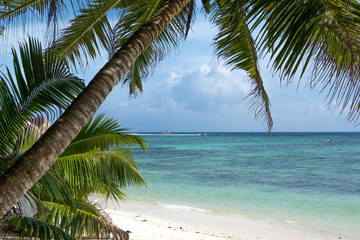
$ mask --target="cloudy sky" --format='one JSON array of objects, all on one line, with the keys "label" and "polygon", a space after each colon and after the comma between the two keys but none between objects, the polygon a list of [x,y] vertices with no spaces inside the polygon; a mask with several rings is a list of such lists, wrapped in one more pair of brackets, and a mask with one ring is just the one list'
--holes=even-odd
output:
[{"label": "cloudy sky", "polygon": [[[129,98],[125,87],[117,87],[102,106],[99,112],[105,112],[117,119],[126,127],[136,132],[156,132],[167,130],[172,132],[205,131],[258,131],[263,132],[268,129],[262,119],[254,120],[254,113],[248,111],[249,107],[242,99],[249,93],[250,86],[246,74],[241,71],[231,71],[225,67],[214,57],[211,41],[216,32],[204,18],[198,16],[187,40],[181,44],[180,48],[160,64],[155,70],[154,74],[148,78],[144,86],[144,92],[133,99]],[[271,107],[274,123],[273,131],[359,131],[359,128],[346,121],[346,114],[340,115],[339,110],[332,107],[328,108],[324,101],[326,94],[319,94],[319,89],[311,90],[302,83],[297,89],[297,82],[289,86],[281,86],[279,78],[267,67],[269,61],[261,60],[260,66],[263,79],[271,101]],[[94,66],[84,75],[88,80],[93,72]],[[306,78],[302,82],[306,82]]]},{"label": "cloudy sky", "polygon": [[[126,87],[118,86],[106,100],[98,112],[104,112],[109,116],[116,119],[133,132],[157,132],[165,130],[172,132],[193,132],[204,131],[263,132],[268,129],[262,119],[255,120],[253,113],[248,111],[249,107],[243,100],[251,88],[246,75],[243,71],[231,71],[225,67],[214,57],[211,41],[216,32],[200,14],[196,20],[187,40],[180,45],[179,50],[174,52],[159,65],[148,79],[144,85],[144,92],[140,94],[134,99],[129,97]],[[268,69],[268,61],[263,59],[260,63],[262,77],[271,101],[271,110],[274,122],[274,131],[359,131],[359,127],[346,121],[346,114],[340,115],[340,110],[332,107],[328,108],[325,102],[325,94],[319,94],[319,89],[311,90],[303,84],[297,88],[297,82],[289,86],[281,86],[279,78]],[[105,62],[108,57],[104,55],[103,59],[99,59],[94,63],[90,63],[86,71],[77,73],[80,77],[90,80]],[[306,79],[301,82],[305,83]]]}]

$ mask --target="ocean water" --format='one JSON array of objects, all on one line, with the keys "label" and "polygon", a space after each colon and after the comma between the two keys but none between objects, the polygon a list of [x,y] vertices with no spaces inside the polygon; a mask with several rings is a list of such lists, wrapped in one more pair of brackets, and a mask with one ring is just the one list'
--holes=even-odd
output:
[{"label": "ocean water", "polygon": [[[148,141],[149,149],[145,154],[139,149],[135,150],[136,159],[141,173],[147,184],[147,188],[131,189],[127,191],[129,198],[158,204],[164,207],[198,211],[209,211],[226,214],[232,214],[299,224],[348,233],[360,237],[360,133],[273,133],[269,135],[265,133],[180,133],[167,135],[146,133],[140,135]],[[326,139],[334,139],[333,143],[327,143]]]}]

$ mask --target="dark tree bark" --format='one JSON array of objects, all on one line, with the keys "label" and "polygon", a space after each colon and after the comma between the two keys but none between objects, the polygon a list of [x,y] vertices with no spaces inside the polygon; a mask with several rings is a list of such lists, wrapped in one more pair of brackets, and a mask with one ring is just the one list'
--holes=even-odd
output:
[{"label": "dark tree bark", "polygon": [[114,56],[96,75],[82,93],[78,96],[64,113],[40,139],[37,143],[22,156],[0,179],[0,217],[4,216],[17,202],[43,175],[49,169],[59,156],[76,136],[82,128],[91,118],[112,90],[120,81],[124,75],[130,68],[138,56],[149,47],[152,43],[166,27],[173,18],[188,4],[189,0],[169,0],[164,5],[149,21],[134,34]]}]

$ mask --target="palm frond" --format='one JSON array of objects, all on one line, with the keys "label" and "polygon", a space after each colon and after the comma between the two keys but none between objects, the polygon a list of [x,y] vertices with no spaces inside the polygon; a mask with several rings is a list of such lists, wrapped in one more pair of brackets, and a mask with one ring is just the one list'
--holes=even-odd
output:
[{"label": "palm frond", "polygon": [[65,232],[59,228],[50,224],[45,221],[23,216],[18,215],[14,215],[10,219],[11,223],[18,232],[19,230],[22,237],[31,237],[38,238],[41,240],[53,239],[56,240],[76,240]]},{"label": "palm frond", "polygon": [[41,0],[24,0],[26,1],[18,0],[6,0],[1,2],[0,7],[0,21],[5,21],[3,20],[8,19],[10,21],[19,16],[22,15],[30,9],[38,8],[41,11],[43,11],[42,5],[43,6],[50,2],[51,1]]},{"label": "palm frond", "polygon": [[[88,61],[88,58],[93,59],[100,53],[100,48],[103,47],[108,50],[110,57],[132,36],[135,31],[145,24],[147,20],[153,16],[160,7],[164,4],[165,0],[146,1],[112,0],[110,1],[95,1],[84,8],[80,10],[80,14],[71,22],[71,26],[63,30],[60,39],[56,41],[53,47],[57,54],[75,65],[76,60],[83,66],[83,60]],[[135,96],[140,91],[142,91],[142,81],[146,79],[158,62],[162,60],[167,55],[171,48],[176,47],[178,40],[181,36],[185,36],[190,28],[194,11],[194,0],[183,12],[173,19],[169,26],[160,36],[135,62],[127,74],[123,77],[123,83],[128,84],[130,94]],[[120,18],[117,24],[112,29],[107,16],[111,15],[113,8],[120,12]]]},{"label": "palm frond", "polygon": [[10,154],[10,150],[14,145],[17,138],[17,131],[12,131],[13,127],[18,130],[23,127],[25,120],[20,121],[13,117],[20,114],[20,110],[17,106],[16,102],[11,94],[11,90],[3,78],[0,78],[0,113],[1,111],[0,118],[0,158],[5,158]]},{"label": "palm frond", "polygon": [[218,27],[219,31],[214,40],[214,44],[217,56],[220,58],[225,60],[226,65],[232,68],[232,70],[237,69],[245,70],[247,73],[251,82],[253,89],[247,97],[251,105],[250,108],[255,114],[255,118],[262,117],[266,120],[269,132],[271,131],[273,124],[270,108],[270,101],[263,84],[258,65],[258,60],[257,53],[254,41],[252,37],[244,16],[236,2],[231,1],[228,5],[221,6],[214,11],[211,19],[214,24]]},{"label": "palm frond", "polygon": [[38,182],[34,184],[34,185],[29,191],[32,195],[38,199],[52,201],[56,200],[68,205],[73,208],[75,208],[74,198],[72,191],[69,187],[64,175],[61,171],[57,171],[55,168],[51,168],[50,170],[46,172]]},{"label": "palm frond", "polygon": [[349,105],[348,119],[357,121],[360,115],[358,106],[360,85],[359,77],[360,41],[360,5],[358,1],[338,0],[298,1],[277,1],[267,0],[263,1],[247,0],[239,0],[239,4],[247,6],[248,18],[253,22],[253,29],[257,27],[261,28],[259,38],[263,52],[269,52],[271,57],[273,69],[280,73],[282,79],[291,83],[298,73],[301,78],[307,71],[311,73],[308,83],[311,87],[320,85],[322,89],[328,91],[328,104],[334,102],[344,110]]},{"label": "palm frond", "polygon": [[40,114],[44,114],[49,118],[54,118],[59,115],[60,108],[65,109],[72,100],[80,93],[84,86],[84,82],[80,79],[69,73],[68,69],[62,61],[55,58],[52,54],[48,53],[43,54],[41,44],[36,40],[30,38],[28,43],[23,44],[20,48],[19,55],[13,48],[14,66],[14,78],[8,68],[6,73],[0,80],[0,92],[1,90],[0,105],[1,112],[0,119],[0,156],[4,156],[9,150],[14,148],[15,141],[24,127],[26,127],[26,121],[31,119]]},{"label": "palm frond", "polygon": [[[195,15],[195,11],[196,5],[195,7],[195,2],[194,0],[190,0],[188,6],[187,16],[185,32],[185,38],[187,38],[192,23]],[[205,5],[206,7],[206,4]]]},{"label": "palm frond", "polygon": [[110,192],[106,193],[107,196],[121,196],[123,195],[121,190],[129,186],[143,186],[145,183],[137,169],[137,166],[133,157],[133,153],[130,148],[119,148],[121,147],[105,152],[98,149],[79,154],[75,154],[59,157],[55,164],[62,169],[71,188],[77,190],[74,192],[79,192],[83,194],[85,189],[88,195],[91,193],[103,193],[106,189],[110,190],[117,186],[118,191],[114,194]]},{"label": "palm frond", "polygon": [[108,151],[117,146],[125,146],[123,145],[132,146],[140,146],[146,152],[147,144],[145,140],[138,136],[132,135],[124,132],[129,129],[122,128],[120,124],[115,120],[110,118],[106,118],[104,114],[99,114],[93,119],[88,122],[82,129],[77,136],[71,143],[62,155],[65,156],[74,153],[82,153],[98,148],[104,151]]},{"label": "palm frond", "polygon": [[[24,30],[25,29],[31,26],[33,22],[38,22],[43,19],[47,15],[48,26],[47,29],[46,34],[50,33],[55,34],[53,37],[54,38],[56,34],[57,24],[57,17],[64,8],[66,8],[65,2],[62,0],[6,0],[0,2],[0,21],[8,30],[12,30],[12,27],[21,24]],[[70,2],[75,2],[72,0],[67,1],[68,6],[73,6],[73,4],[68,4]],[[52,29],[50,29],[50,25],[51,21],[54,24]]]},{"label": "palm frond", "polygon": [[60,0],[6,0],[0,2],[0,23],[7,28],[8,32],[12,30],[14,26],[21,25],[25,31],[33,25],[33,23],[38,23],[43,21],[43,20],[47,21],[46,37],[51,37],[50,39],[52,43],[58,36],[58,17],[63,15],[64,12],[67,15],[72,15],[71,11],[76,12],[80,7],[84,3],[80,0],[66,0],[68,1]]},{"label": "palm frond", "polygon": [[76,209],[74,210],[68,206],[60,203],[44,201],[44,205],[50,210],[48,215],[46,217],[46,221],[55,225],[60,227],[58,228],[64,229],[68,234],[77,238],[87,237],[94,238],[104,238],[119,239],[123,240],[129,234],[112,224],[111,220],[107,214],[101,210],[99,206],[94,203],[86,201],[76,200]]},{"label": "palm frond", "polygon": [[75,19],[71,20],[71,25],[62,31],[61,36],[55,43],[53,47],[57,55],[69,61],[75,65],[76,60],[82,65],[82,59],[88,60],[87,57],[94,59],[99,52],[100,46],[105,47],[108,45],[107,41],[108,37],[107,36],[111,31],[111,27],[107,16],[111,10],[118,8],[122,10],[131,5],[136,5],[138,1],[122,0],[114,0],[102,1],[94,0],[85,7],[79,10],[80,14],[75,17]]}]

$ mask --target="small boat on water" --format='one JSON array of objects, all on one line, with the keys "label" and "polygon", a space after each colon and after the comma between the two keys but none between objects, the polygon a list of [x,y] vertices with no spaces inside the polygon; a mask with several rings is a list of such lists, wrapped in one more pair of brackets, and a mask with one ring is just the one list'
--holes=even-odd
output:
[{"label": "small boat on water", "polygon": [[333,143],[333,140],[331,139],[329,139],[324,142]]},{"label": "small boat on water", "polygon": [[162,131],[162,134],[170,134],[170,132],[168,131]]}]

